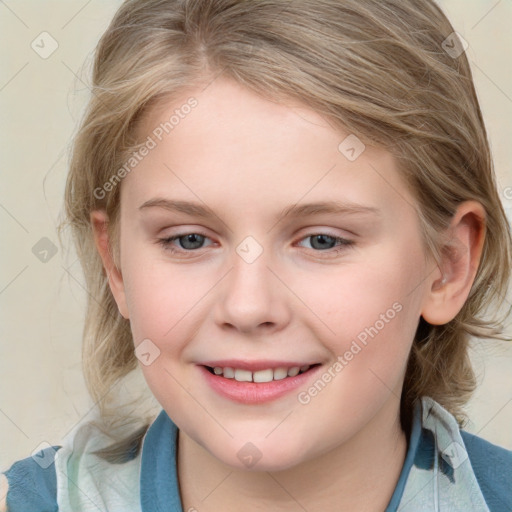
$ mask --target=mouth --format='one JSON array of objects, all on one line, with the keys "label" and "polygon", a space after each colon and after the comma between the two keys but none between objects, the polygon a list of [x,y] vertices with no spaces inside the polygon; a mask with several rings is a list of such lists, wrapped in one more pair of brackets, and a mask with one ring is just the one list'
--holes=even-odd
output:
[{"label": "mouth", "polygon": [[281,366],[274,368],[270,368],[253,371],[246,369],[232,367],[228,366],[224,367],[220,366],[204,366],[211,374],[228,379],[233,379],[239,382],[246,382],[263,383],[281,380],[303,374],[307,372],[312,368],[319,366],[319,363],[310,365],[294,366]]},{"label": "mouth", "polygon": [[203,364],[197,366],[206,382],[217,395],[242,404],[262,404],[273,401],[290,394],[298,388],[307,386],[323,365],[319,363],[309,364],[278,365],[251,364],[240,362],[236,365],[223,365],[218,364]]}]

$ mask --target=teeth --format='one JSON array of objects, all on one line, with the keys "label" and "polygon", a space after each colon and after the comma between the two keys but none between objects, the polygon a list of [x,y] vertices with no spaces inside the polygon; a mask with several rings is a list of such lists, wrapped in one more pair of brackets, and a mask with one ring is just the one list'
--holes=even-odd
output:
[{"label": "teeth", "polygon": [[287,377],[288,373],[287,369],[282,367],[278,368],[277,367],[274,371],[274,380],[281,380]]},{"label": "teeth", "polygon": [[235,380],[242,382],[251,382],[252,380],[252,372],[250,371],[239,369],[235,369],[234,376]]},{"label": "teeth", "polygon": [[223,369],[223,373],[225,378],[234,378],[235,376],[235,371],[233,368],[227,367]]},{"label": "teeth", "polygon": [[272,381],[274,377],[274,373],[272,369],[266,369],[268,370],[263,370],[254,372],[253,375],[253,381],[256,382],[268,382]]},{"label": "teeth", "polygon": [[293,367],[288,370],[288,376],[292,377],[298,375],[299,371],[300,371],[300,367]]},{"label": "teeth", "polygon": [[299,366],[288,368],[284,367],[280,367],[273,369],[267,369],[254,372],[242,369],[236,369],[229,367],[214,367],[213,371],[215,375],[222,375],[224,378],[233,379],[240,382],[255,382],[259,383],[270,382],[273,380],[281,380],[288,377],[293,377],[310,369],[310,365],[303,365],[305,366],[297,367]]}]

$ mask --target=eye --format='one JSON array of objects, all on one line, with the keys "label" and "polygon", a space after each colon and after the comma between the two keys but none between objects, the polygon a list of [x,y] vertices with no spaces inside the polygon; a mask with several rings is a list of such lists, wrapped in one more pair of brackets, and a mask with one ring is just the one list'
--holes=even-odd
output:
[{"label": "eye", "polygon": [[[180,234],[156,240],[165,250],[175,254],[181,254],[185,255],[196,251],[202,248],[205,240],[211,240],[207,236],[200,233],[191,232]],[[311,240],[311,249],[315,252],[323,252],[335,255],[354,245],[354,241],[349,240],[341,237],[332,236],[326,233],[315,233],[302,238],[300,241]],[[172,243],[178,241],[179,247]]]},{"label": "eye", "polygon": [[[184,234],[180,234],[170,237],[159,239],[158,238],[158,242],[162,245],[164,249],[174,253],[194,251],[194,250],[199,249],[202,244],[208,237],[199,233],[186,233]],[[175,248],[177,247],[171,244],[176,240],[180,242],[181,248]]]},{"label": "eye", "polygon": [[[354,241],[349,240],[341,237],[332,236],[326,233],[319,233],[308,235],[300,240],[306,240],[311,239],[311,248],[316,250],[315,252],[322,251],[320,252],[336,253],[334,254],[341,252],[347,248],[354,245]],[[335,249],[336,245],[338,247]]]}]

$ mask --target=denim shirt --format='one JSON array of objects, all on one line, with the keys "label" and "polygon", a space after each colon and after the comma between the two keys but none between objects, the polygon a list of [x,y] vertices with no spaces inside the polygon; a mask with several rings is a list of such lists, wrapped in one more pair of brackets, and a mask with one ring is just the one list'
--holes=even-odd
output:
[{"label": "denim shirt", "polygon": [[[10,484],[7,499],[8,511],[67,512],[183,512],[178,486],[176,445],[178,429],[163,409],[150,426],[143,439],[142,449],[122,463],[110,463],[89,452],[109,444],[109,439],[89,423],[80,425],[65,438],[62,446],[49,447],[33,456],[16,462],[5,473]],[[427,396],[416,403],[406,458],[391,500],[384,512],[512,512],[512,452],[460,429],[454,417],[439,404]]]}]

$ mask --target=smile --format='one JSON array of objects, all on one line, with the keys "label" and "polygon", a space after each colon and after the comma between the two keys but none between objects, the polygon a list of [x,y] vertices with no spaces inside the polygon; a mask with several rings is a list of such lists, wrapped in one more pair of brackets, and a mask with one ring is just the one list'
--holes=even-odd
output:
[{"label": "smile", "polygon": [[260,383],[269,382],[275,380],[281,380],[288,377],[294,377],[309,370],[311,366],[309,364],[301,367],[296,366],[288,368],[284,367],[279,367],[274,369],[270,368],[252,372],[249,370],[227,367],[206,367],[211,373],[241,382],[251,382]]},{"label": "smile", "polygon": [[[271,368],[261,367],[257,369],[240,368],[236,366],[198,365],[197,367],[211,390],[221,397],[243,404],[261,404],[276,400],[306,385],[318,372],[323,365],[319,364],[307,364],[300,366],[286,366],[282,365]],[[244,366],[251,366],[246,364],[239,363]]]}]

